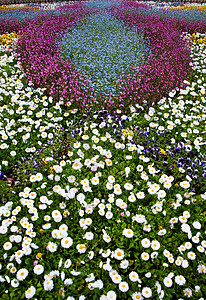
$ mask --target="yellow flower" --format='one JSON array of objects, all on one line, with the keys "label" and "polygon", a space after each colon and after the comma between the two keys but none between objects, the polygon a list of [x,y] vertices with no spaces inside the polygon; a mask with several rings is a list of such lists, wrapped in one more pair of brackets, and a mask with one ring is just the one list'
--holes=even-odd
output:
[{"label": "yellow flower", "polygon": [[40,259],[42,256],[42,254],[41,253],[37,253],[36,257]]},{"label": "yellow flower", "polygon": [[47,163],[46,159],[41,159],[43,160],[46,165]]},{"label": "yellow flower", "polygon": [[166,155],[166,153],[164,149],[160,148],[160,154],[162,154]]}]

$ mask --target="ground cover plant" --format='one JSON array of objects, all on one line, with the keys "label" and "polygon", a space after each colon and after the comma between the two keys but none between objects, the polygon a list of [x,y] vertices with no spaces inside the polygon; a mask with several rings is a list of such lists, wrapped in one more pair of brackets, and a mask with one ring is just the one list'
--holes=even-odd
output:
[{"label": "ground cover plant", "polygon": [[[37,17],[39,23],[33,19],[26,28],[4,32],[0,37],[0,211],[0,299],[102,299],[193,299],[204,300],[206,293],[205,281],[206,277],[206,185],[206,99],[205,94],[206,80],[206,34],[192,30],[204,28],[202,21],[193,24],[174,19],[174,31],[170,37],[161,41],[157,34],[162,27],[159,16],[152,16],[150,25],[157,21],[156,32],[138,23],[142,34],[153,32],[145,42],[150,48],[149,64],[142,67],[139,77],[150,70],[153,60],[160,63],[160,49],[155,50],[155,38],[164,46],[162,68],[167,61],[166,69],[179,68],[170,61],[167,50],[175,53],[167,44],[174,45],[181,55],[185,49],[184,60],[176,55],[176,60],[186,72],[176,87],[164,91],[164,97],[160,97],[162,91],[150,86],[153,92],[150,101],[146,93],[141,100],[137,91],[132,94],[130,85],[134,82],[135,74],[126,74],[128,82],[120,82],[127,92],[127,98],[116,94],[125,101],[136,96],[136,101],[127,103],[127,113],[121,107],[112,112],[109,105],[100,110],[97,105],[85,110],[76,102],[88,92],[87,101],[96,92],[81,70],[73,68],[72,61],[60,59],[62,34],[58,30],[66,24],[72,28],[96,14],[107,14],[126,23],[134,17],[134,25],[137,20],[133,10],[146,9],[145,5],[136,6],[132,2],[117,4],[126,8],[121,12],[110,2],[102,8],[99,0],[97,6],[93,3],[62,7],[50,14],[51,21],[49,26],[48,16]],[[70,91],[72,96],[68,101],[61,92],[52,95],[47,91],[55,86],[45,79],[44,86],[30,70],[39,70],[37,62],[42,64],[42,77],[50,61],[56,62],[56,74],[52,78],[61,84],[69,78],[80,90]],[[167,25],[166,32],[171,29],[172,19],[161,22]],[[160,73],[159,78],[167,80],[166,73]],[[31,61],[31,52],[39,54]],[[63,69],[64,73],[62,78],[58,75]],[[18,22],[12,23],[15,29]],[[188,26],[188,32],[182,30]],[[189,31],[189,24],[194,27]],[[40,28],[44,30],[40,36]],[[101,95],[96,100],[101,101]],[[35,36],[35,29],[39,30]]]},{"label": "ground cover plant", "polygon": [[116,95],[116,88],[120,74],[130,73],[132,71],[132,67],[145,62],[147,56],[147,51],[143,41],[143,37],[139,36],[136,31],[128,30],[123,22],[118,21],[107,14],[97,14],[83,21],[80,25],[65,34],[62,39],[62,53],[64,57],[69,58],[77,69],[84,71],[84,75],[90,80],[90,84],[96,92],[103,91],[108,95],[112,94]]},{"label": "ground cover plant", "polygon": [[[30,80],[40,87],[46,88],[47,94],[56,98],[62,97],[67,101],[71,102],[72,108],[80,108],[85,112],[89,109],[106,109],[111,113],[119,109],[126,113],[129,111],[129,106],[133,104],[140,103],[144,100],[150,105],[158,99],[166,95],[167,91],[172,89],[181,84],[191,70],[189,63],[189,50],[187,46],[179,37],[183,31],[202,32],[205,30],[205,23],[197,22],[192,23],[188,21],[176,19],[172,21],[153,14],[146,16],[137,12],[143,8],[149,11],[152,10],[143,4],[133,3],[127,1],[120,4],[111,6],[106,9],[77,4],[71,7],[66,6],[59,9],[50,17],[40,17],[30,25],[26,33],[19,39],[16,50],[19,54],[25,73]],[[67,30],[71,30],[80,20],[103,11],[109,15],[125,22],[125,26],[135,29],[138,33],[142,34],[150,52],[147,58],[146,63],[140,66],[135,66],[129,74],[121,74],[121,69],[119,72],[119,80],[116,87],[116,95],[105,95],[105,93],[98,95],[82,72],[76,68],[70,59],[64,60],[61,58],[60,43]],[[132,8],[136,12],[127,11]]]}]

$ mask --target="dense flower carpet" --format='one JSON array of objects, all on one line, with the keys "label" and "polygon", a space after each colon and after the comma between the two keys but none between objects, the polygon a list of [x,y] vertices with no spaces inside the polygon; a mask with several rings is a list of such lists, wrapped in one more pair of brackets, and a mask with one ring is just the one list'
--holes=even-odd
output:
[{"label": "dense flower carpet", "polygon": [[174,5],[160,2],[91,0],[82,2],[67,3],[0,6],[0,255],[0,299],[67,299],[92,300],[157,299],[176,300],[195,299],[206,300],[206,85],[206,5]]}]

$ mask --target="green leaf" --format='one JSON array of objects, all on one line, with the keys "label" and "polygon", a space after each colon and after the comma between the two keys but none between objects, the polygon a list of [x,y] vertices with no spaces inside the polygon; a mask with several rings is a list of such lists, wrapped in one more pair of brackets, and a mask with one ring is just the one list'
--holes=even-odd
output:
[{"label": "green leaf", "polygon": [[2,299],[7,299],[8,300],[9,299],[9,295],[7,294],[3,294],[1,298]]},{"label": "green leaf", "polygon": [[31,259],[29,258],[28,257],[25,261],[26,266],[27,265],[31,265]]}]

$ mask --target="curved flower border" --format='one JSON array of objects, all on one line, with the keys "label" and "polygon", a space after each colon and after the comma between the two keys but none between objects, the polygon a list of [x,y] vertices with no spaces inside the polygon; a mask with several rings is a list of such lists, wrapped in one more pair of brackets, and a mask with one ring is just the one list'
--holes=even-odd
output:
[{"label": "curved flower border", "polygon": [[115,5],[109,8],[107,12],[119,19],[124,20],[126,25],[133,27],[137,27],[139,31],[144,33],[145,37],[149,38],[150,55],[146,64],[134,69],[132,74],[128,74],[126,79],[121,77],[117,86],[117,98],[111,95],[106,99],[104,95],[97,96],[95,92],[85,77],[72,67],[71,61],[64,61],[60,56],[60,51],[59,42],[62,36],[68,28],[74,26],[77,22],[90,14],[98,13],[98,9],[89,8],[81,4],[77,4],[70,6],[65,6],[59,9],[59,15],[39,17],[29,26],[26,32],[19,40],[16,49],[28,79],[32,81],[36,86],[45,88],[48,95],[53,96],[57,100],[61,97],[69,107],[72,104],[71,108],[79,108],[83,113],[88,110],[105,109],[112,113],[122,112],[127,113],[131,105],[141,104],[144,103],[148,105],[154,104],[160,99],[168,94],[169,91],[181,86],[191,69],[190,64],[189,48],[184,40],[180,39],[182,32],[195,32],[197,29],[200,33],[205,30],[206,26],[203,22],[191,22],[184,20],[171,19],[169,20],[160,16],[152,14],[138,14],[139,8],[150,9],[147,5],[131,2],[133,1],[124,1],[120,6],[116,7]]}]

